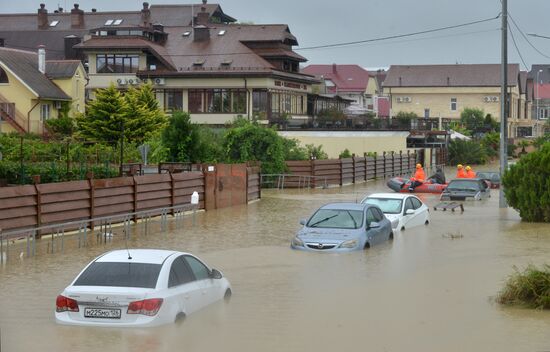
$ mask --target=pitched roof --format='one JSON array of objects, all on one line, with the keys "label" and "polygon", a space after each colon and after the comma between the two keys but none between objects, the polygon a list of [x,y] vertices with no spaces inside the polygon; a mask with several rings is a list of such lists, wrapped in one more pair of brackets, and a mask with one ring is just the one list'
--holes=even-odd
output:
[{"label": "pitched roof", "polygon": [[38,95],[39,98],[57,100],[71,100],[71,98],[66,94],[45,75],[38,70],[38,55],[33,52],[4,48],[0,48],[0,64],[4,65],[11,71]]},{"label": "pitched roof", "polygon": [[[37,13],[15,14],[0,14],[0,38],[5,39],[5,46],[25,50],[35,50],[38,45],[45,45],[49,53],[49,57],[53,59],[63,59],[65,54],[64,38],[70,35],[74,35],[81,38],[89,34],[90,30],[105,26],[106,20],[122,19],[121,26],[113,26],[113,29],[124,26],[139,26],[141,21],[141,10],[133,11],[91,12],[84,12],[84,28],[71,28],[71,19],[70,8],[68,12],[58,13],[48,13],[48,22],[59,21],[56,26],[45,29],[38,29],[37,22]],[[225,14],[218,4],[194,5],[150,5],[151,23],[160,23],[166,26],[189,26],[192,22],[193,14],[199,14],[203,5],[210,16],[216,14],[228,22],[232,22],[236,20]]]},{"label": "pitched roof", "polygon": [[[384,87],[492,87],[500,86],[501,83],[500,64],[455,64],[453,65],[392,65],[389,70],[386,78],[384,82]],[[518,83],[519,71],[519,64],[508,64],[508,86],[516,86]]]},{"label": "pitched roof", "polygon": [[303,73],[319,77],[322,76],[325,80],[329,79],[334,83],[335,87],[326,87],[331,91],[336,91],[336,87],[338,92],[364,92],[367,87],[369,79],[369,72],[363,68],[357,65],[339,65],[334,64],[330,65],[310,65],[302,69]]},{"label": "pitched roof", "polygon": [[80,65],[81,65],[81,62],[77,60],[54,60],[52,61],[46,61],[46,74],[48,78],[53,79],[57,79],[72,78]]},{"label": "pitched roof", "polygon": [[528,76],[529,79],[533,79],[535,82],[538,78],[540,84],[541,83],[546,84],[550,83],[550,65],[546,64],[535,64],[531,66],[531,71],[529,71]]}]

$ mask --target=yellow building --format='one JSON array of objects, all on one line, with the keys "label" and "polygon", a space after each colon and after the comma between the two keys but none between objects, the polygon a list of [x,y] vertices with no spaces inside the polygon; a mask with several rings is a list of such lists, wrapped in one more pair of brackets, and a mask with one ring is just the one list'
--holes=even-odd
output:
[{"label": "yellow building", "polygon": [[[484,64],[456,65],[421,65],[403,66],[399,65],[391,66],[384,84],[384,92],[391,96],[391,113],[393,117],[400,112],[413,112],[422,118],[435,118],[459,120],[462,111],[466,108],[478,108],[491,115],[496,121],[500,121],[501,116],[500,91],[500,64]],[[516,138],[517,126],[533,126],[538,122],[531,119],[530,104],[526,99],[525,75],[521,73],[517,64],[510,64],[508,68],[508,95],[510,100],[508,112],[508,133],[511,138]]]},{"label": "yellow building", "polygon": [[47,132],[45,126],[45,121],[59,117],[61,111],[65,109],[68,103],[69,116],[76,112],[84,112],[85,106],[85,88],[87,81],[87,76],[83,66],[80,61],[61,60],[57,61],[46,61],[46,53],[44,48],[39,48],[38,53],[0,47],[0,133],[18,132],[43,134]]}]

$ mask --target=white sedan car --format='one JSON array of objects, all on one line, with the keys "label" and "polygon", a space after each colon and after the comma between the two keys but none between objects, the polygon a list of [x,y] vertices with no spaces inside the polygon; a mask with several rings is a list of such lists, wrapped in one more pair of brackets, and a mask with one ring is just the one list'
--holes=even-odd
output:
[{"label": "white sedan car", "polygon": [[55,318],[59,324],[119,327],[156,326],[176,321],[208,305],[224,298],[228,299],[231,294],[231,285],[218,270],[210,268],[193,255],[176,251],[145,249],[113,250],[98,257],[88,264],[70,285],[57,297]]},{"label": "white sedan car", "polygon": [[429,224],[430,220],[429,208],[417,197],[411,194],[391,193],[376,193],[365,197],[361,202],[379,206],[386,216],[392,223],[392,229],[397,230],[404,230],[408,228],[425,224]]}]

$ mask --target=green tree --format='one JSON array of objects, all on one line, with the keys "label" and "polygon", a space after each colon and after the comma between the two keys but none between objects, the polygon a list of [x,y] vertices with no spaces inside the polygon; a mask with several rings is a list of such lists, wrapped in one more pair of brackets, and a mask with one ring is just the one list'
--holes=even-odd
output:
[{"label": "green tree", "polygon": [[151,85],[147,84],[136,89],[131,87],[124,96],[126,110],[125,113],[125,130],[131,130],[133,137],[129,139],[141,142],[158,133],[164,128],[167,122],[167,117],[160,108]]},{"label": "green tree", "polygon": [[487,159],[487,154],[485,148],[478,142],[474,141],[470,141],[455,139],[450,142],[449,147],[449,160],[451,164],[482,164],[486,163]]},{"label": "green tree", "polygon": [[241,122],[239,125],[228,130],[225,136],[224,143],[224,148],[226,156],[229,162],[262,161],[262,173],[281,173],[286,170],[285,157],[285,148],[284,139],[278,135],[274,129],[261,126],[257,123],[245,122]]},{"label": "green tree", "polygon": [[486,133],[483,137],[481,141],[481,143],[485,149],[488,156],[490,157],[494,157],[498,156],[499,152],[500,142],[500,133],[498,132],[489,132],[491,133]]},{"label": "green tree", "polygon": [[81,136],[87,139],[98,141],[102,141],[113,144],[117,143],[121,139],[123,127],[125,131],[124,136],[130,140],[134,135],[132,130],[125,128],[124,124],[126,120],[127,104],[120,92],[112,83],[109,88],[99,89],[95,92],[96,99],[88,103],[86,109],[87,113],[77,117],[77,125]]},{"label": "green tree", "polygon": [[53,136],[57,138],[68,137],[72,136],[76,130],[76,124],[75,119],[69,117],[61,116],[56,119],[48,119],[46,122],[46,127],[49,132],[53,134]]},{"label": "green tree", "polygon": [[339,154],[339,158],[342,159],[347,158],[351,158],[352,156],[352,154],[347,148]]},{"label": "green tree", "polygon": [[474,132],[482,128],[485,122],[485,114],[483,110],[476,108],[465,108],[461,113],[461,122],[466,129]]},{"label": "green tree", "polygon": [[513,208],[519,211],[522,220],[530,222],[550,222],[550,143],[546,143],[538,150],[522,157],[515,165],[511,165],[509,169],[503,176],[502,181],[507,201]]},{"label": "green tree", "polygon": [[399,126],[406,127],[410,127],[411,123],[412,120],[418,118],[417,114],[413,112],[411,112],[399,111],[395,117],[398,122]]},{"label": "green tree", "polygon": [[195,162],[199,161],[199,137],[198,126],[191,122],[190,116],[187,112],[175,111],[169,119],[169,123],[162,133],[162,143],[168,150],[168,154],[171,161],[176,162]]}]

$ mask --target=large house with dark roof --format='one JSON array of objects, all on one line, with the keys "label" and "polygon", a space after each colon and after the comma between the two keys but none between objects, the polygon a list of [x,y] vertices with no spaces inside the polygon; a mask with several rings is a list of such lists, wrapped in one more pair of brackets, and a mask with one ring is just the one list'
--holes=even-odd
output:
[{"label": "large house with dark roof", "polygon": [[[0,48],[0,132],[4,133],[16,131],[23,133],[29,132],[43,134],[45,130],[45,121],[52,118],[57,118],[63,109],[73,113],[84,112],[85,104],[85,86],[87,82],[87,77],[82,63],[77,60],[46,60],[44,49],[40,49],[36,52],[5,48]],[[69,109],[64,109],[67,104]]]},{"label": "large house with dark roof", "polygon": [[222,125],[239,115],[266,121],[284,119],[304,122],[308,117],[308,96],[317,80],[312,76],[299,72],[299,65],[307,60],[292,50],[299,43],[286,24],[256,25],[237,24],[235,19],[225,14],[219,5],[209,4],[204,0],[200,5],[152,5],[144,2],[141,11],[101,12],[94,9],[85,13],[77,4],[68,12],[56,11],[50,14],[42,4],[36,14],[0,15],[0,45],[17,48],[32,48],[45,44],[48,58],[81,59],[87,66],[89,78],[87,93],[92,99],[94,90],[114,84],[122,90],[147,82],[152,84],[161,105],[167,112],[180,109],[190,112],[193,121],[207,124]]},{"label": "large house with dark roof", "polygon": [[[500,64],[477,64],[463,65],[391,65],[384,83],[384,93],[391,97],[391,115],[395,116],[399,111],[416,113],[419,117],[458,120],[464,108],[479,108],[499,121],[501,117],[500,90]],[[532,130],[535,137],[535,131],[539,131],[537,120],[531,119],[531,104],[527,96],[527,82],[525,73],[521,73],[518,64],[509,64],[508,69],[508,88],[509,100],[508,131],[511,138],[524,137],[526,128]]]}]

